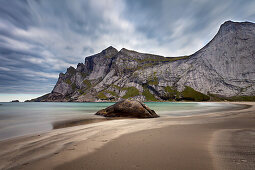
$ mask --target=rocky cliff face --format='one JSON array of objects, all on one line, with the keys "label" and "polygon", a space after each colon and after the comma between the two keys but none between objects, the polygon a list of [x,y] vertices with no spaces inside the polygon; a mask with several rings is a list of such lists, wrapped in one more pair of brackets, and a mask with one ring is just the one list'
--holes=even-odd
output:
[{"label": "rocky cliff face", "polygon": [[85,58],[85,63],[79,63],[76,69],[72,67],[68,67],[66,74],[60,73],[59,78],[52,92],[33,101],[77,101],[81,102],[88,101],[118,101],[122,99],[132,98],[144,101],[179,100],[185,99],[188,100],[208,100],[211,98],[226,98],[240,96],[255,96],[255,24],[248,22],[236,23],[238,22],[227,21],[222,25],[214,38],[204,47],[193,55],[173,58],[141,53],[125,49],[118,51],[114,47],[109,47],[100,53]]}]

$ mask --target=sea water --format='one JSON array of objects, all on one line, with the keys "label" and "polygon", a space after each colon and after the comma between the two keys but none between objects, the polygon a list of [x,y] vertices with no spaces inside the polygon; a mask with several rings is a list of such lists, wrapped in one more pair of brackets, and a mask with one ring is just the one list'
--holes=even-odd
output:
[{"label": "sea water", "polygon": [[[49,102],[42,102],[40,103],[33,102],[29,103],[0,103],[0,140],[6,139],[14,137],[48,131],[53,128],[52,124],[55,122],[76,119],[96,118],[99,117],[94,115],[97,111],[113,104],[114,103],[67,103],[63,102],[59,103],[55,102],[47,103]],[[225,104],[211,103],[186,103],[164,102],[147,102],[146,105],[152,109],[156,111],[156,113],[163,117],[166,116],[190,116],[188,115],[203,113],[208,112],[208,109],[213,109],[225,107],[227,106]]]}]

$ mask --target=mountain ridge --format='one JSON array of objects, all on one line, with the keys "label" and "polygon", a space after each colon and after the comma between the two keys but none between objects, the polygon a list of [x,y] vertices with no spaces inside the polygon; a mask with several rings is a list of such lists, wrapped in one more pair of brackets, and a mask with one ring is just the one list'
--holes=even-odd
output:
[{"label": "mountain ridge", "polygon": [[63,101],[86,102],[111,101],[117,101],[128,98],[145,101],[193,100],[197,101],[229,99],[238,98],[243,99],[253,100],[255,95],[255,24],[250,22],[240,22],[226,21],[220,28],[214,38],[201,49],[190,56],[174,57],[168,57],[152,54],[141,53],[123,48],[119,51],[111,46],[94,55],[85,58],[85,63],[79,63],[76,69],[72,67],[68,67],[66,74],[60,73],[59,78],[52,92],[42,97],[30,101]]}]

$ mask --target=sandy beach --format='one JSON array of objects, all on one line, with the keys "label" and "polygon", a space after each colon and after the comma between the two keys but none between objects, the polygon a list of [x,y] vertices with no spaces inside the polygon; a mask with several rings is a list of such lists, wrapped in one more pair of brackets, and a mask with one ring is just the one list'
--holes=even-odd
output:
[{"label": "sandy beach", "polygon": [[169,117],[163,116],[159,118],[151,119],[123,119],[106,121],[64,128],[56,129],[49,132],[30,136],[25,136],[7,140],[0,142],[0,169],[56,169],[60,170],[67,169],[153,169],[231,169],[255,169],[255,103],[235,103],[243,105],[238,109],[231,109],[217,112],[192,116],[178,117]]}]

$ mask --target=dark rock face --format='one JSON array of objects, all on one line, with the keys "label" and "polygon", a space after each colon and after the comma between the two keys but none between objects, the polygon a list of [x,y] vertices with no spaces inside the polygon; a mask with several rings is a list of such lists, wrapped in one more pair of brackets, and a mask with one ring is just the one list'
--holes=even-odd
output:
[{"label": "dark rock face", "polygon": [[10,102],[19,102],[19,100],[13,100]]},{"label": "dark rock face", "polygon": [[153,118],[160,117],[154,112],[156,111],[152,110],[149,108],[144,104],[136,100],[130,100],[126,99],[108,107],[97,112],[96,115],[99,115],[107,117],[124,117],[143,118]]},{"label": "dark rock face", "polygon": [[214,38],[204,47],[193,55],[180,57],[165,57],[157,55],[141,53],[125,49],[124,48],[119,51],[112,47],[110,47],[97,54],[85,58],[85,63],[79,63],[76,69],[72,67],[68,67],[66,74],[60,73],[59,78],[51,94],[36,99],[36,101],[66,101],[85,102],[110,101],[120,101],[124,99],[136,99],[142,101],[182,100],[195,98],[197,94],[205,94],[200,98],[208,100],[212,96],[219,95],[224,97],[241,96],[255,96],[255,24],[248,22],[237,22],[227,21],[222,25]]}]

